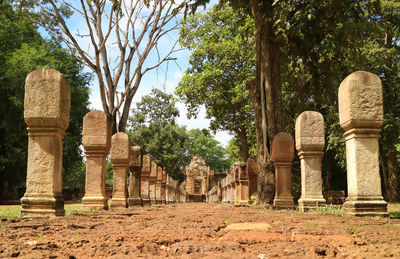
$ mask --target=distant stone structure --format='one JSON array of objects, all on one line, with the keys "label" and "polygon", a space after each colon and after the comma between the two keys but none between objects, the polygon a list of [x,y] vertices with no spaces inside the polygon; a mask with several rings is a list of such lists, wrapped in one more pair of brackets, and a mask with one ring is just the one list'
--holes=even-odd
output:
[{"label": "distant stone structure", "polygon": [[271,156],[275,169],[275,196],[273,204],[274,207],[279,209],[282,208],[294,208],[294,203],[291,191],[292,184],[291,183],[291,168],[292,162],[294,158],[294,142],[293,138],[290,134],[281,132],[276,135],[272,141]]},{"label": "distant stone structure", "polygon": [[111,147],[110,156],[113,168],[113,193],[110,206],[112,208],[126,208],[128,204],[127,203],[127,196],[128,192],[127,187],[127,179],[129,167],[131,152],[131,145],[129,137],[126,133],[122,132],[118,132],[112,136],[111,141]]},{"label": "distant stone structure", "polygon": [[51,69],[40,69],[32,72],[26,77],[24,107],[24,118],[27,125],[28,135],[28,156],[26,186],[26,191],[21,201],[22,207],[21,216],[35,217],[36,216],[64,216],[64,201],[62,195],[62,142],[65,132],[69,125],[70,113],[70,87],[64,76],[58,71]]},{"label": "distant stone structure", "polygon": [[326,203],[322,193],[321,159],[323,155],[323,150],[325,145],[324,124],[323,116],[319,113],[314,111],[305,111],[299,115],[296,121],[295,129],[296,147],[301,164],[301,197],[299,200],[299,211],[304,212],[316,208]]},{"label": "distant stone structure", "polygon": [[108,209],[108,197],[106,197],[105,189],[106,167],[106,158],[109,152],[111,144],[111,131],[108,126],[106,114],[101,111],[95,110],[86,114],[83,120],[83,137],[82,141],[86,158],[86,172],[85,191],[85,195],[82,200],[82,209]]},{"label": "distant stone structure", "polygon": [[201,201],[205,200],[205,195],[208,190],[209,177],[211,170],[206,164],[203,158],[202,159],[199,155],[195,155],[192,159],[189,165],[185,168],[184,172],[186,176],[186,191],[189,196],[189,201]]},{"label": "distant stone structure", "polygon": [[379,171],[379,141],[381,128],[383,120],[383,105],[382,86],[381,81],[377,75],[368,72],[358,71],[351,74],[344,79],[340,85],[339,90],[339,113],[340,123],[345,132],[347,172],[348,196],[344,204],[344,214],[355,216],[387,216],[387,204],[383,199],[381,189],[381,181]]}]

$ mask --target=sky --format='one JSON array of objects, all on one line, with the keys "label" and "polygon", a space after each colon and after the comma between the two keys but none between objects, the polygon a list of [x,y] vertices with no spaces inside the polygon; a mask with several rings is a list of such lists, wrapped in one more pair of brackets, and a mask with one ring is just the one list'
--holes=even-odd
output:
[{"label": "sky", "polygon": [[[189,65],[190,50],[182,50],[173,54],[173,56],[177,60],[167,63],[165,63],[157,69],[147,72],[142,79],[139,87],[133,99],[131,109],[134,108],[136,103],[140,101],[142,96],[150,93],[153,88],[161,89],[169,93],[174,94],[175,88],[181,80],[183,74]],[[186,118],[187,110],[183,102],[178,101],[176,105],[180,112],[180,116],[176,122],[181,125],[186,125],[187,129],[199,128],[201,129],[209,127],[210,121],[205,118],[205,107],[201,109],[196,119],[190,119]],[[90,109],[95,109],[102,110],[102,106],[96,77],[91,83],[90,100]],[[78,15],[74,15],[68,20],[68,24],[74,34],[78,33],[83,34],[87,33],[86,25],[83,19]],[[159,43],[160,48],[160,52],[169,50],[178,38],[178,30],[163,37]],[[220,131],[215,134],[215,139],[219,141],[225,148],[232,137],[227,131]],[[111,50],[110,60],[114,60],[119,55],[115,44],[111,44],[112,39],[107,47]],[[80,45],[85,49],[89,42],[88,38],[75,37]],[[157,57],[156,52],[152,52],[146,64],[150,66],[156,62]],[[140,31],[141,24],[136,22],[135,28]],[[84,72],[92,72],[87,67]],[[203,8],[199,9],[204,12]],[[217,1],[211,1],[215,3]]]}]

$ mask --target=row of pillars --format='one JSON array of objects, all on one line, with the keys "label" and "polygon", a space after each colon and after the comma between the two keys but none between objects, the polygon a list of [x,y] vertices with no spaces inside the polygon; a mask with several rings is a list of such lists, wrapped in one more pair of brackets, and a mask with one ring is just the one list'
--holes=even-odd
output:
[{"label": "row of pillars", "polygon": [[[86,209],[108,209],[108,198],[105,191],[106,160],[109,153],[113,168],[113,190],[110,208],[125,208],[129,206],[172,203],[186,200],[185,189],[164,170],[143,153],[140,147],[132,147],[128,135],[122,132],[111,135],[111,131],[108,127],[107,118],[104,112],[98,111],[90,111],[83,119],[83,144],[85,151],[87,167],[86,176],[85,195],[82,200],[82,207]],[[27,77],[25,86],[24,117],[28,132],[28,159],[26,191],[21,201],[22,207],[21,216],[61,216],[65,215],[62,193],[62,140],[69,125],[70,111],[70,86],[62,74],[55,70],[49,69],[42,69],[31,72]],[[128,172],[129,174],[129,189],[128,186]]]},{"label": "row of pillars", "polygon": [[[381,127],[383,120],[383,102],[381,81],[377,75],[361,71],[357,71],[345,78],[339,88],[339,114],[340,124],[345,132],[347,173],[347,189],[348,195],[344,204],[344,214],[351,216],[387,216],[387,204],[382,197],[379,167],[379,140]],[[304,212],[325,204],[325,200],[322,195],[321,160],[325,144],[324,125],[323,115],[314,111],[305,111],[296,119],[295,131],[296,147],[301,164],[301,196],[299,200],[299,210]],[[286,133],[278,133],[273,140],[271,154],[275,169],[275,193],[274,206],[278,208],[293,208],[294,204],[291,192],[291,168],[294,155],[294,141],[291,135]]]},{"label": "row of pillars", "polygon": [[[381,189],[381,181],[379,171],[379,134],[383,119],[383,102],[381,81],[378,76],[368,72],[358,71],[348,76],[341,84],[339,88],[339,115],[341,127],[345,130],[347,171],[348,195],[344,204],[344,214],[352,216],[387,216],[387,204],[383,199]],[[305,111],[296,119],[295,132],[296,147],[301,164],[301,196],[298,202],[300,211],[305,212],[323,206],[326,202],[322,194],[321,160],[324,153],[325,140],[323,115],[315,111]],[[273,202],[274,208],[294,208],[295,204],[292,196],[291,173],[292,162],[294,158],[294,139],[290,134],[282,132],[276,135],[272,141],[271,156],[275,170],[275,197]],[[210,201],[224,202],[247,203],[248,195],[247,189],[248,181],[246,171],[246,163],[236,163],[226,177],[208,193]]]},{"label": "row of pillars", "polygon": [[214,187],[207,192],[206,197],[206,201],[211,202],[218,202],[239,204],[243,205],[253,203],[251,202],[255,201],[250,198],[256,196],[257,192],[257,169],[256,162],[251,158],[246,162],[240,162],[242,163],[235,162],[227,172],[227,176],[216,184]]},{"label": "row of pillars", "polygon": [[[131,146],[129,136],[125,133],[121,132],[117,133],[110,137],[111,130],[108,127],[107,118],[104,112],[95,110],[86,114],[83,120],[83,144],[87,161],[86,176],[85,195],[82,200],[82,207],[85,209],[108,209],[108,200],[105,194],[105,175],[106,159],[109,153],[113,169],[113,190],[110,208],[125,208],[129,206],[160,204],[172,203],[178,201],[181,195],[179,186],[177,181],[172,178],[163,168],[150,159],[147,155],[143,155],[142,149],[137,146]],[[127,183],[129,173],[129,187]]]},{"label": "row of pillars", "polygon": [[[50,69],[42,69],[31,72],[26,79],[24,106],[24,116],[28,132],[28,155],[26,189],[25,195],[21,200],[23,216],[64,216],[64,202],[62,196],[62,140],[69,125],[70,109],[70,88],[66,79],[57,71]],[[367,216],[380,216],[387,215],[387,205],[382,196],[379,169],[379,144],[380,130],[383,120],[383,102],[381,81],[378,76],[367,72],[359,71],[353,73],[344,79],[339,88],[339,116],[341,127],[345,130],[348,194],[344,207],[344,215]],[[110,130],[107,126],[105,113],[94,111],[86,115],[84,121],[83,142],[87,161],[86,192],[83,201],[83,207],[107,208],[107,199],[105,195],[105,173],[106,157],[110,148],[114,174],[113,196],[111,202],[111,207],[126,207],[128,203],[127,174],[130,169],[130,185],[132,205],[140,203],[146,204],[181,201],[185,200],[186,194],[183,187],[179,185],[154,163],[142,155],[138,147],[131,148],[128,136],[124,133],[117,133],[110,138]],[[324,145],[324,125],[322,115],[311,110],[301,114],[296,122],[296,148],[301,161],[302,194],[299,203],[300,210],[305,211],[325,202],[322,195],[321,162]],[[274,203],[275,207],[294,207],[291,193],[291,164],[294,157],[294,140],[288,133],[278,133],[273,140],[271,155],[275,167],[276,187]],[[234,201],[245,202],[247,193],[246,180],[241,181],[240,174],[243,167],[240,163],[237,167],[239,171],[238,176],[232,175],[220,183],[221,200]],[[233,188],[233,182],[241,188]],[[241,195],[236,195],[236,189]]]},{"label": "row of pillars", "polygon": [[[83,144],[87,161],[86,176],[85,195],[82,200],[82,208],[87,209],[108,209],[108,202],[105,193],[105,172],[106,158],[109,152],[113,170],[113,190],[110,208],[124,208],[144,205],[173,203],[179,201],[183,201],[181,197],[186,195],[182,193],[182,188],[163,168],[153,161],[146,155],[144,155],[141,148],[137,146],[131,146],[129,137],[126,133],[120,132],[115,134],[110,138],[110,129],[108,129],[107,117],[104,112],[95,110],[86,114],[83,120]],[[129,186],[127,183],[129,173]]]}]

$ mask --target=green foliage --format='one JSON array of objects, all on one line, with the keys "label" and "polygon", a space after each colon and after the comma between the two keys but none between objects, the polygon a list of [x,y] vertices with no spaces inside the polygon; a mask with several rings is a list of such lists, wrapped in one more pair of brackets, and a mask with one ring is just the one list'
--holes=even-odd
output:
[{"label": "green foliage", "polygon": [[106,186],[111,187],[113,186],[113,172],[112,163],[109,161],[107,161],[106,166]]},{"label": "green foliage", "polygon": [[188,117],[196,117],[202,105],[206,107],[206,118],[210,119],[210,129],[214,131],[221,130],[226,130],[237,136],[244,136],[244,138],[235,138],[242,145],[247,145],[246,139],[249,129],[249,125],[254,124],[254,111],[246,85],[247,81],[255,78],[255,49],[254,22],[249,16],[239,11],[235,12],[227,4],[220,9],[215,7],[203,15],[197,14],[189,16],[183,21],[183,25],[180,31],[180,44],[192,51],[189,61],[190,65],[176,90],[177,95],[183,100],[188,109]]},{"label": "green foliage", "polygon": [[196,155],[200,155],[204,160],[208,166],[216,172],[222,172],[229,168],[232,161],[227,158],[225,149],[221,146],[219,142],[212,137],[210,133],[207,130],[193,129],[187,132],[188,137],[185,143],[185,148],[188,153],[188,158],[187,163],[189,163],[192,157]]},{"label": "green foliage", "polygon": [[63,176],[68,179],[63,187],[82,187],[84,182],[72,175],[76,172],[81,175],[82,161],[82,156],[80,148],[81,142],[82,118],[88,111],[87,107],[89,95],[88,85],[90,78],[87,74],[82,73],[82,65],[73,56],[70,52],[62,48],[58,41],[44,41],[35,27],[25,19],[26,13],[20,9],[14,10],[8,2],[2,2],[0,10],[0,101],[2,105],[0,109],[1,120],[0,125],[0,182],[6,182],[13,188],[24,187],[26,172],[27,150],[27,132],[23,117],[24,93],[25,78],[32,70],[43,68],[53,68],[64,74],[71,86],[71,111],[70,124],[63,142]]},{"label": "green foliage", "polygon": [[141,102],[137,103],[135,109],[132,109],[132,115],[129,119],[130,129],[128,133],[131,139],[133,145],[141,146],[146,154],[148,154],[152,160],[165,169],[170,175],[176,179],[184,180],[184,176],[181,172],[185,165],[185,162],[182,158],[185,152],[184,147],[184,143],[186,139],[186,129],[176,124],[175,119],[179,116],[179,112],[175,105],[175,100],[173,96],[165,93],[158,89],[152,89],[150,95],[143,96]]},{"label": "green foliage", "polygon": [[217,171],[226,169],[228,165],[224,156],[224,150],[215,139],[213,139],[207,131],[197,130],[191,130],[188,132],[185,127],[180,126],[175,123],[175,119],[179,116],[179,112],[175,106],[176,99],[171,95],[165,93],[158,89],[153,89],[149,95],[143,96],[141,102],[137,103],[135,109],[132,110],[132,115],[129,120],[130,129],[127,133],[130,137],[133,145],[140,146],[151,159],[166,170],[174,178],[183,181],[184,177],[182,171],[194,155],[198,154],[202,156],[210,167]]}]

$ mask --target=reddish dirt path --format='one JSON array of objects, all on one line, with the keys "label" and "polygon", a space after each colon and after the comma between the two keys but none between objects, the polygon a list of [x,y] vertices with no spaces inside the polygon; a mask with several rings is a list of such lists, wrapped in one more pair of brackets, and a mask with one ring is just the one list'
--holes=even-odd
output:
[{"label": "reddish dirt path", "polygon": [[380,258],[389,257],[400,258],[400,219],[376,218],[351,218],[329,215],[301,214],[294,211],[275,211],[262,209],[255,207],[235,207],[231,205],[222,205],[198,203],[146,207],[119,211],[93,212],[76,213],[66,217],[50,219],[28,219],[12,218],[2,219],[0,227],[0,257],[41,258],[86,258],[90,257],[101,258],[166,258],[287,258]]}]

